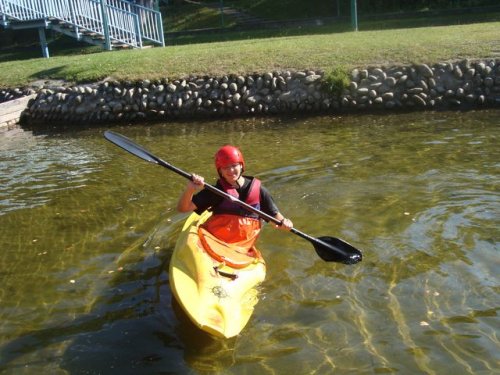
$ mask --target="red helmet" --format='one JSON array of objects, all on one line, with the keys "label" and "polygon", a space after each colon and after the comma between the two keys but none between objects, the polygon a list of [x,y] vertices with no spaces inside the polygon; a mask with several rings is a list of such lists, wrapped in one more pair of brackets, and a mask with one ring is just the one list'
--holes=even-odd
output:
[{"label": "red helmet", "polygon": [[220,148],[215,155],[215,165],[217,170],[224,167],[237,163],[242,163],[242,170],[246,169],[245,168],[245,164],[243,156],[240,150],[233,146],[229,145],[225,145]]}]

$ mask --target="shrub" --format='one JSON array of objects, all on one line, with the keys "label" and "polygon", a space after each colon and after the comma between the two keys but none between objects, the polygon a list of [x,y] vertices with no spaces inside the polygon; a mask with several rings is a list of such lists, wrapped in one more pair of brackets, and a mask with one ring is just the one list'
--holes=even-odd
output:
[{"label": "shrub", "polygon": [[350,82],[349,75],[346,68],[337,67],[329,71],[326,71],[323,77],[323,90],[328,93],[335,96],[340,96],[344,89],[348,87]]}]

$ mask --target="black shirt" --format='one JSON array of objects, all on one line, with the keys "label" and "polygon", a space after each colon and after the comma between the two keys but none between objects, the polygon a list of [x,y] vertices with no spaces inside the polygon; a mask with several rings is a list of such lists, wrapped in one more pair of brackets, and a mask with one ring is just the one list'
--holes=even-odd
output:
[{"label": "black shirt", "polygon": [[[198,214],[200,214],[206,210],[214,208],[222,202],[224,198],[214,193],[207,189],[204,189],[192,197],[192,202],[196,205],[197,209],[194,211]],[[274,217],[279,211],[270,194],[266,188],[261,185],[260,190],[260,210],[269,215]],[[250,186],[251,178],[244,176],[244,182],[242,186],[236,189],[239,195],[240,200],[244,201],[248,195]]]}]

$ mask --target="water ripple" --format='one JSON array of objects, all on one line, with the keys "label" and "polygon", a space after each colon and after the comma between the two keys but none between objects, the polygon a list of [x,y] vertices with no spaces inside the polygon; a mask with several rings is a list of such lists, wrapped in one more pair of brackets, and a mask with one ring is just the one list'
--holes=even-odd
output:
[{"label": "water ripple", "polygon": [[35,136],[30,132],[17,130],[0,138],[0,216],[8,212],[25,208],[31,208],[43,205],[50,201],[51,193],[71,189],[77,189],[86,185],[88,175],[98,169],[97,159],[94,154],[80,144],[77,139],[55,140],[45,136]]}]

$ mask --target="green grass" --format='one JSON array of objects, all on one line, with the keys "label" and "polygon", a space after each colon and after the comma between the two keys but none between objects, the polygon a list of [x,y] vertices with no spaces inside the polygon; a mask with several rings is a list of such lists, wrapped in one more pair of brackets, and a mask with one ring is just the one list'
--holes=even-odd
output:
[{"label": "green grass", "polygon": [[500,21],[474,24],[371,31],[332,33],[325,29],[323,34],[313,35],[296,35],[170,46],[159,48],[54,56],[49,59],[37,58],[33,59],[0,61],[0,87],[20,87],[37,80],[61,79],[73,82],[92,82],[107,78],[135,80],[144,79],[175,78],[190,75],[209,75],[238,74],[287,69],[318,69],[331,70],[339,66],[346,68],[404,64],[424,62],[429,63],[461,59],[490,58],[499,54],[500,36]]},{"label": "green grass", "polygon": [[[349,17],[350,13],[350,0],[260,0],[223,0],[223,6],[234,8],[261,19],[270,20],[311,19],[342,16]],[[459,7],[470,7],[499,5],[494,0],[484,1],[455,1],[451,7],[447,9],[444,2],[430,1],[425,3],[411,2],[407,1],[403,4],[393,1],[358,1],[358,11],[359,17],[363,22],[367,19],[366,15],[377,16],[386,21],[385,13],[397,13],[404,16],[399,18],[407,18],[403,13],[421,13],[423,18],[430,18],[425,12],[429,10],[433,12],[432,18],[436,18],[436,12],[444,18],[454,18],[459,21],[469,19],[473,14],[469,11],[463,11],[462,15]],[[189,2],[175,1],[170,0],[169,5],[161,7],[164,15],[175,22],[165,22],[165,31],[179,30],[175,21],[178,17],[184,20],[186,29],[193,29],[200,28],[198,17],[209,10],[214,16],[210,21],[210,17],[202,17],[205,21],[204,27],[220,27],[220,19],[216,15],[219,2],[212,0]],[[480,17],[488,17],[490,12],[483,13]],[[452,16],[449,11],[454,11]]]},{"label": "green grass", "polygon": [[[336,6],[335,1],[329,0],[310,0],[306,1],[302,0],[282,0],[278,1],[260,0],[225,0],[223,4],[239,9],[243,9],[253,15],[268,20],[298,19],[303,18],[332,17],[336,15]],[[345,11],[344,6],[341,11]]]},{"label": "green grass", "polygon": [[[164,30],[167,32],[172,32],[186,30],[206,29],[207,28],[221,27],[221,16],[219,11],[215,8],[186,3],[186,4],[181,7],[168,7],[162,12],[163,18]],[[223,24],[228,27],[234,24],[226,17]]]}]

